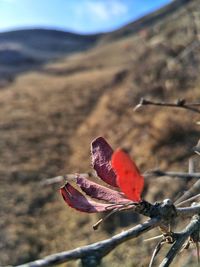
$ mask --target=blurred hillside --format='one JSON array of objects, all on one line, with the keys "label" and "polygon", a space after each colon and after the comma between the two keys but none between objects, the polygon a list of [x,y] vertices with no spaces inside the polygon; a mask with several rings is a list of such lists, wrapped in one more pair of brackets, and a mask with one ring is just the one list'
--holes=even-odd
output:
[{"label": "blurred hillside", "polygon": [[[152,107],[145,107],[134,113],[133,108],[141,97],[157,100],[173,101],[179,98],[185,98],[189,101],[198,102],[200,97],[199,82],[200,60],[200,44],[198,38],[200,27],[200,6],[198,0],[178,1],[115,32],[94,36],[81,36],[63,33],[39,30],[2,33],[0,37],[0,69],[1,77],[0,100],[1,105],[0,120],[1,137],[0,142],[0,197],[1,201],[0,216],[0,265],[17,264],[36,259],[48,254],[70,249],[106,238],[112,233],[117,233],[126,227],[126,216],[116,216],[97,232],[93,231],[91,225],[97,221],[98,217],[94,215],[80,214],[66,206],[58,192],[59,185],[43,187],[41,182],[50,177],[68,173],[90,171],[90,159],[89,148],[91,140],[97,136],[103,135],[114,148],[121,146],[127,148],[142,171],[158,167],[163,169],[187,171],[188,160],[192,153],[191,149],[199,140],[199,126],[195,123],[200,118],[192,112]],[[146,266],[155,244],[144,246],[141,237],[120,247],[105,258],[105,266],[120,266],[126,262],[126,266]],[[167,178],[147,180],[145,199],[152,201],[170,197],[174,199],[178,192],[186,188],[184,181]],[[196,262],[192,249],[184,252],[173,265],[180,266],[187,261],[187,267]],[[73,262],[65,266],[76,266]]]},{"label": "blurred hillside", "polygon": [[55,61],[55,60],[71,54],[77,52],[86,50],[93,46],[101,35],[81,35],[63,31],[43,29],[29,29],[25,30],[18,30],[7,32],[0,33],[0,86],[4,86],[13,81],[16,75],[22,72],[25,72],[36,69],[38,70],[41,66],[50,61]]}]

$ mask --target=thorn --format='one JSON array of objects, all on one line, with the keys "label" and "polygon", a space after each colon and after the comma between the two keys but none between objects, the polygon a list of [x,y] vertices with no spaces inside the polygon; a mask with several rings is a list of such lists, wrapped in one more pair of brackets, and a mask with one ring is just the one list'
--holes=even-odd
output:
[{"label": "thorn", "polygon": [[134,113],[135,112],[141,107],[142,107],[142,103],[141,105],[140,103],[136,105],[133,109]]},{"label": "thorn", "polygon": [[97,230],[99,226],[103,221],[102,217],[100,220],[96,222],[93,226],[93,230]]},{"label": "thorn", "polygon": [[200,256],[199,247],[199,243],[197,242],[195,242],[196,247],[197,251],[197,257],[198,265],[200,262]]},{"label": "thorn", "polygon": [[[199,140],[196,146],[193,147],[193,151],[197,154],[200,155],[200,140]],[[200,125],[200,122],[199,123]]]},{"label": "thorn", "polygon": [[144,242],[153,241],[151,240],[156,240],[163,237],[163,235],[157,235],[159,236],[152,237],[144,240]]},{"label": "thorn", "polygon": [[190,174],[195,172],[195,167],[194,158],[192,157],[189,158],[188,169],[188,173],[190,173]]},{"label": "thorn", "polygon": [[176,101],[176,105],[179,106],[184,106],[186,104],[186,100],[184,99],[179,99]]},{"label": "thorn", "polygon": [[112,215],[118,211],[119,211],[119,208],[117,208],[115,209],[110,212],[103,218],[102,218],[93,225],[93,229],[96,230],[97,230],[100,224],[106,220]]},{"label": "thorn", "polygon": [[154,250],[149,264],[149,267],[152,267],[153,263],[154,260],[156,256],[159,252],[161,249],[163,244],[164,244],[163,240],[159,241]]}]

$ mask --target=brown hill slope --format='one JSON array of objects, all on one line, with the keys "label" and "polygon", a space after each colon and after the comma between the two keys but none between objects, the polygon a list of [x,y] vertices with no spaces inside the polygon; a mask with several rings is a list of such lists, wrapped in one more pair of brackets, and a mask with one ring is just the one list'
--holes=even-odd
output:
[{"label": "brown hill slope", "polygon": [[104,34],[100,40],[102,43],[120,39],[124,37],[126,37],[135,33],[146,27],[148,28],[158,23],[169,16],[173,15],[171,14],[179,12],[180,9],[182,9],[182,6],[186,5],[192,0],[176,0],[171,3],[158,10],[155,12],[149,14],[139,19],[124,26],[117,30],[107,34]]},{"label": "brown hill slope", "polygon": [[[1,201],[0,218],[1,231],[0,242],[0,265],[16,264],[35,259],[54,252],[69,249],[108,237],[110,228],[115,232],[120,232],[119,224],[124,225],[124,217],[115,217],[105,227],[94,233],[90,227],[98,217],[78,213],[65,206],[57,190],[60,186],[42,187],[40,181],[61,174],[79,171],[88,171],[90,167],[89,144],[93,137],[104,135],[114,147],[120,146],[127,147],[142,170],[157,167],[186,170],[188,158],[191,154],[190,148],[195,145],[199,137],[198,127],[195,123],[198,117],[192,113],[180,110],[171,110],[152,108],[146,108],[134,114],[133,108],[141,96],[169,101],[182,97],[197,102],[200,96],[198,75],[200,66],[199,49],[194,32],[194,23],[188,10],[196,11],[200,8],[198,2],[194,0],[149,28],[114,42],[100,45],[84,53],[76,54],[59,62],[46,65],[42,70],[27,73],[17,76],[16,81],[0,91],[0,101],[1,105],[0,120],[1,137],[0,146],[0,195]],[[139,251],[133,248],[137,244],[143,244],[141,239],[122,246],[106,258],[104,266],[120,266],[126,262],[126,266],[141,266],[141,262],[148,265],[150,248],[142,245]],[[185,185],[177,180],[168,179],[150,180],[145,198],[149,200],[159,200],[165,197],[173,196]],[[195,261],[188,253],[184,253],[190,262]],[[186,259],[182,256],[181,261]]]}]

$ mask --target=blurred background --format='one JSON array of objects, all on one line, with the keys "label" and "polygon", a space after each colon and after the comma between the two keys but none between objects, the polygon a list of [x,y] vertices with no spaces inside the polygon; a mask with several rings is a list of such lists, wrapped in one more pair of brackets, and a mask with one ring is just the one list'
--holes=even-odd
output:
[{"label": "blurred background", "polygon": [[[142,97],[158,101],[174,101],[183,97],[189,102],[198,102],[200,98],[199,86],[200,54],[199,32],[200,28],[200,6],[198,0],[177,0],[173,1],[161,0],[54,0],[0,0],[0,163],[0,265],[15,265],[34,260],[59,251],[68,250],[102,240],[131,227],[145,218],[129,213],[118,214],[112,217],[96,231],[91,226],[99,219],[98,215],[81,214],[69,208],[64,202],[59,193],[59,187],[63,184],[41,185],[48,178],[64,174],[91,171],[90,152],[90,143],[96,136],[104,136],[114,149],[118,147],[126,147],[142,172],[156,168],[167,170],[187,171],[189,158],[194,155],[191,148],[196,145],[199,138],[198,116],[189,111],[152,107],[145,107],[134,113],[133,109]],[[103,266],[147,266],[157,241],[146,243],[142,240],[160,233],[156,230],[118,247],[104,259]],[[147,180],[144,197],[148,201],[159,201],[170,197],[175,200],[178,192],[183,192],[195,182],[166,177]],[[196,252],[194,245],[174,261],[174,266],[195,266],[197,261]],[[77,266],[77,262],[70,262],[62,266]],[[168,245],[160,255],[165,255]]]}]

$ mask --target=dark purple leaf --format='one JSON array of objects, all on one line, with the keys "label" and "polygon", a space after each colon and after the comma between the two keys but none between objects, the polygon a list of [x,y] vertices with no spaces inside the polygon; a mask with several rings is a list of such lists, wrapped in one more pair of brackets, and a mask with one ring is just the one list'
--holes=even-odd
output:
[{"label": "dark purple leaf", "polygon": [[93,198],[106,201],[110,203],[127,203],[131,201],[124,197],[123,193],[121,193],[119,192],[103,186],[89,180],[83,177],[77,177],[77,185],[79,185],[82,190],[88,195]]},{"label": "dark purple leaf", "polygon": [[98,203],[94,201],[88,199],[72,186],[68,183],[65,186],[61,187],[60,191],[66,203],[71,207],[83,212],[92,213],[103,212],[109,210],[115,207],[113,207],[110,209],[109,208],[110,205],[108,204]]},{"label": "dark purple leaf", "polygon": [[112,148],[110,146],[103,137],[98,137],[93,141],[91,145],[92,161],[93,168],[96,170],[97,174],[103,181],[112,186],[117,187],[118,187],[116,180],[116,176],[112,168],[111,163],[110,163],[113,152]]}]

